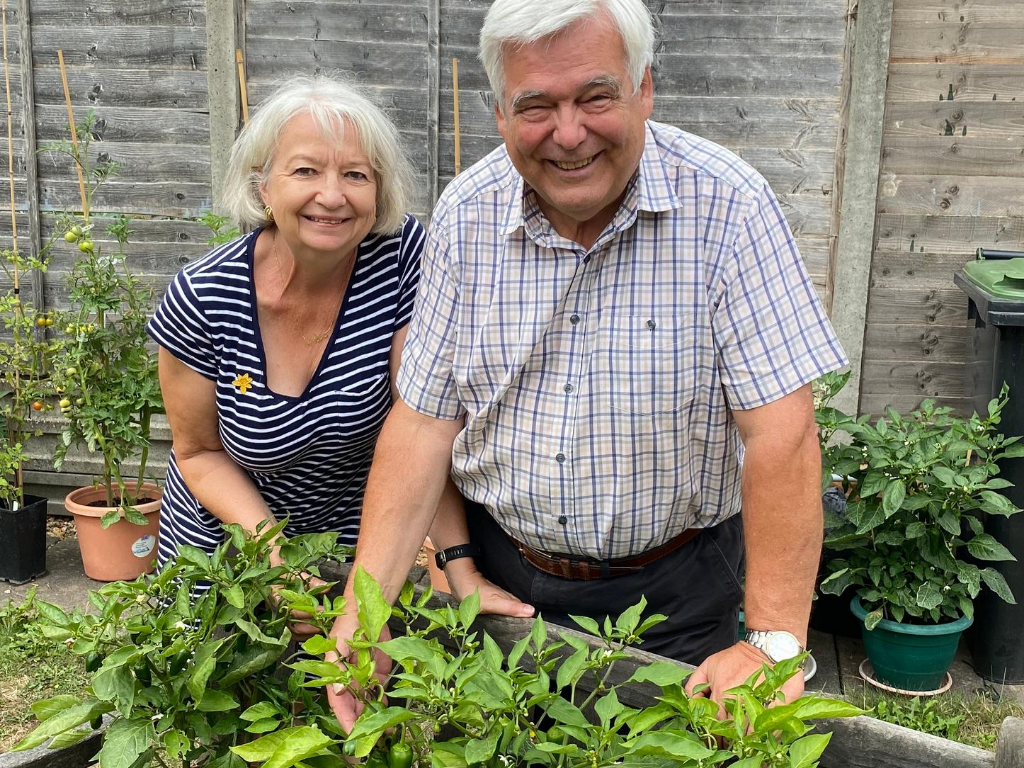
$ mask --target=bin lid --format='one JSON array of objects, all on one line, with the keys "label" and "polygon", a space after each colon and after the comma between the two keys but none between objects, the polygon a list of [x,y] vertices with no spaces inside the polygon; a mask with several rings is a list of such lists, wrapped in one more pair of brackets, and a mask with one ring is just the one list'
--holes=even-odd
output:
[{"label": "bin lid", "polygon": [[963,269],[963,274],[985,292],[992,296],[1013,301],[1020,301],[1024,306],[1024,257],[1004,260],[978,260],[967,263]]}]

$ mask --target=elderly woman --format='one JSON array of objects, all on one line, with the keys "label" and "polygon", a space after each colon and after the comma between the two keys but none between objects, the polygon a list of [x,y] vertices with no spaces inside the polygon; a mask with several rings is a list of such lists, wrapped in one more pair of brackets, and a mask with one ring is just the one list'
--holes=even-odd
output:
[{"label": "elderly woman", "polygon": [[226,182],[226,204],[235,222],[256,229],[185,266],[173,281],[147,330],[160,346],[160,380],[173,438],[160,524],[159,562],[164,564],[185,543],[210,551],[223,540],[222,523],[237,523],[254,532],[261,521],[289,517],[287,533],[339,531],[341,543],[356,544],[362,499],[377,435],[392,402],[394,382],[416,290],[424,231],[406,211],[410,176],[395,127],[377,107],[351,87],[324,77],[289,80],[269,98],[234,144]]}]

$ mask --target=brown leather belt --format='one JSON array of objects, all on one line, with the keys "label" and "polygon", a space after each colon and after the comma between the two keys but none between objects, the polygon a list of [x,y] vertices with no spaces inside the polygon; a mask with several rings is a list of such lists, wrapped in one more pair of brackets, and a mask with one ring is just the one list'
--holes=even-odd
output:
[{"label": "brown leather belt", "polygon": [[604,561],[583,560],[562,556],[549,555],[532,549],[514,539],[509,537],[526,561],[542,572],[568,579],[579,580],[593,580],[635,573],[650,564],[678,549],[696,537],[704,529],[691,527],[664,544],[633,557]]}]

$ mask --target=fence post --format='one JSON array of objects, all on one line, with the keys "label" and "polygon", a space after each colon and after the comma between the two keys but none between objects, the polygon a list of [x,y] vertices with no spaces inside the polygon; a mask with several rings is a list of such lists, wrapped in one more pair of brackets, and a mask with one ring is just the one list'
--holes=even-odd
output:
[{"label": "fence post", "polygon": [[[19,0],[18,9],[20,56],[20,70],[22,90],[23,128],[26,174],[28,233],[31,253],[37,257],[42,247],[40,194],[39,190],[36,121],[34,95],[34,80],[31,27],[30,22],[30,0]],[[37,312],[45,311],[45,274],[39,270],[33,270],[33,304]],[[45,332],[37,328],[40,334]]]},{"label": "fence post", "polygon": [[892,23],[893,0],[861,0],[857,5],[856,37],[850,73],[851,83],[846,131],[847,141],[842,187],[842,208],[837,242],[829,267],[831,295],[839,285],[843,300],[835,303],[829,295],[832,322],[850,360],[852,374],[848,384],[835,399],[834,405],[848,413],[858,413],[861,385],[861,375],[870,273],[873,249],[885,102]]},{"label": "fence post", "polygon": [[440,79],[441,64],[440,57],[440,0],[427,0],[427,89],[428,93],[427,158],[428,181],[429,187],[428,214],[432,211],[439,195],[440,155]]},{"label": "fence post", "polygon": [[208,0],[206,18],[209,120],[210,125],[211,181],[214,208],[220,212],[223,201],[223,183],[231,149],[239,127],[241,110],[235,49],[244,47],[244,41],[242,0]]},{"label": "fence post", "polygon": [[996,745],[995,768],[1024,768],[1024,719],[1013,717],[1007,717],[1001,725]]}]

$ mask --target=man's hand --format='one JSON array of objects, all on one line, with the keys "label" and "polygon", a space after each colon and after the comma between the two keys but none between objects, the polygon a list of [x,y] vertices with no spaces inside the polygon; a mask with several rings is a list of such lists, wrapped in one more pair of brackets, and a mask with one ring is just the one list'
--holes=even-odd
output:
[{"label": "man's hand", "polygon": [[[739,642],[734,645],[708,657],[690,676],[687,680],[685,688],[687,695],[694,695],[693,691],[696,686],[705,683],[709,684],[710,688],[697,695],[708,696],[719,705],[718,717],[723,720],[727,714],[722,704],[725,692],[744,683],[747,679],[764,665],[771,664],[770,660],[756,648],[744,642]],[[786,699],[775,703],[786,703],[794,701],[804,693],[804,682],[803,675],[798,673],[785,683],[781,689]]]},{"label": "man's hand", "polygon": [[459,601],[478,591],[480,595],[480,614],[502,615],[519,618],[532,618],[535,612],[534,607],[522,602],[510,593],[498,587],[483,576],[476,568],[471,558],[461,558],[447,564],[444,572],[448,580],[452,595]]},{"label": "man's hand", "polygon": [[[363,701],[353,689],[337,684],[327,685],[328,703],[346,733],[350,732],[364,708]],[[341,615],[334,623],[330,635],[337,640],[336,652],[325,654],[325,660],[342,666],[350,662],[354,662],[354,654],[349,647],[349,642],[358,626],[358,620],[355,616]],[[383,688],[390,673],[392,662],[383,652],[377,651],[374,659],[376,668],[374,676]],[[379,640],[383,642],[391,639],[389,628],[384,624]]]}]

